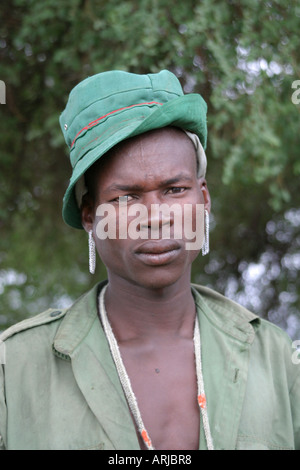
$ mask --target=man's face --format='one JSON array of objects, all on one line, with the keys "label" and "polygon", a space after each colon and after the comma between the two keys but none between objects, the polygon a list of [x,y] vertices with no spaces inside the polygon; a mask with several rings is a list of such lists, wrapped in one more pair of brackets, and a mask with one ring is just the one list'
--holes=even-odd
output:
[{"label": "man's face", "polygon": [[[182,131],[172,128],[165,128],[135,137],[121,144],[99,163],[93,176],[94,197],[92,203],[83,205],[82,216],[84,226],[86,230],[92,229],[98,253],[106,266],[109,278],[118,277],[128,282],[148,288],[161,288],[175,283],[184,276],[190,276],[191,264],[198,254],[200,249],[186,249],[186,236],[184,228],[184,212],[187,208],[186,217],[191,228],[195,231],[197,210],[201,207],[202,211],[204,206],[209,209],[209,195],[204,181],[197,178],[195,149],[191,141]],[[100,214],[99,207],[111,207],[112,213],[116,215],[116,236],[104,239],[97,237],[104,213]],[[167,211],[161,213],[156,210],[163,205],[167,208],[172,206],[177,208],[177,212]],[[144,210],[140,213],[134,210],[137,204]],[[182,225],[181,235],[178,231],[178,221]],[[124,238],[124,228],[128,230]],[[119,237],[121,228],[123,235]]]}]

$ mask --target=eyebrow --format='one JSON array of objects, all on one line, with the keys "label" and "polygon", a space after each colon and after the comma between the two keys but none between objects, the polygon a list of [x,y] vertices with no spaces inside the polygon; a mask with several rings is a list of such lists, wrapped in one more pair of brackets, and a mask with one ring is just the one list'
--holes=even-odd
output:
[{"label": "eyebrow", "polygon": [[[131,191],[142,191],[144,187],[143,185],[135,184],[123,184],[113,183],[113,184],[106,188],[103,192],[108,193],[106,192],[114,191],[114,190],[126,192]],[[186,174],[182,173],[179,174],[171,178],[164,180],[159,183],[159,187],[163,187],[178,183],[179,182],[192,182],[193,180],[191,177]]]}]

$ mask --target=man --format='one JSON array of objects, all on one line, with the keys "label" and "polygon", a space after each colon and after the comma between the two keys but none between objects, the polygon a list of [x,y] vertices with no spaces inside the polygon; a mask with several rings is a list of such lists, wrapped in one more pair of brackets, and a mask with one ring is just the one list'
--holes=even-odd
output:
[{"label": "man", "polygon": [[[10,328],[1,337],[6,353],[0,379],[0,431],[3,449],[138,449],[188,450],[205,449],[296,449],[300,447],[299,366],[293,363],[291,343],[284,332],[210,289],[190,284],[191,265],[203,244],[207,253],[210,198],[205,178],[206,106],[200,95],[184,95],[176,77],[168,71],[147,75],[138,75],[115,71],[96,75],[85,80],[71,92],[67,106],[60,120],[70,151],[73,173],[64,199],[63,216],[67,223],[76,228],[83,228],[89,233],[90,269],[94,272],[95,246],[107,269],[107,279],[64,311],[50,310]],[[203,241],[203,223],[207,229]]]}]

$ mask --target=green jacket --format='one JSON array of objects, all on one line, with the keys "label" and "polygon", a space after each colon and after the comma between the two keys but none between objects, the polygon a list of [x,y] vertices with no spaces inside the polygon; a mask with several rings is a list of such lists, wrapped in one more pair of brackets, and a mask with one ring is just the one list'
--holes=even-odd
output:
[{"label": "green jacket", "polygon": [[[5,364],[0,365],[0,447],[10,450],[99,449],[114,450],[139,449],[136,433],[110,352],[97,313],[97,295],[103,282],[79,299],[69,308],[63,311],[51,309],[37,316],[19,323],[2,333],[0,340],[4,342],[5,352]],[[215,449],[300,449],[300,366],[291,359],[296,355],[291,342],[284,332],[270,323],[262,320],[245,309],[208,288],[194,285],[192,288],[200,321],[204,380],[210,424]],[[207,448],[201,423],[199,450]]]}]

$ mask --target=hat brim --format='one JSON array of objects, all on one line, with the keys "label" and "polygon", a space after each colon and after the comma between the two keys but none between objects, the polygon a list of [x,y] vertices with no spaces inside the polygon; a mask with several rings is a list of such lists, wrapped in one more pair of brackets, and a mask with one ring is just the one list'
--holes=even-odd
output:
[{"label": "hat brim", "polygon": [[86,151],[85,155],[79,160],[75,166],[67,189],[64,196],[62,214],[64,221],[69,225],[75,228],[83,229],[80,210],[76,201],[75,186],[77,182],[92,165],[112,148],[119,143],[129,138],[155,129],[172,126],[181,128],[197,134],[204,148],[206,147],[206,115],[207,105],[200,95],[196,94],[188,94],[172,100],[168,102],[156,109],[147,117],[141,121],[141,119],[135,119],[129,122],[123,127],[104,139],[96,146]]}]

